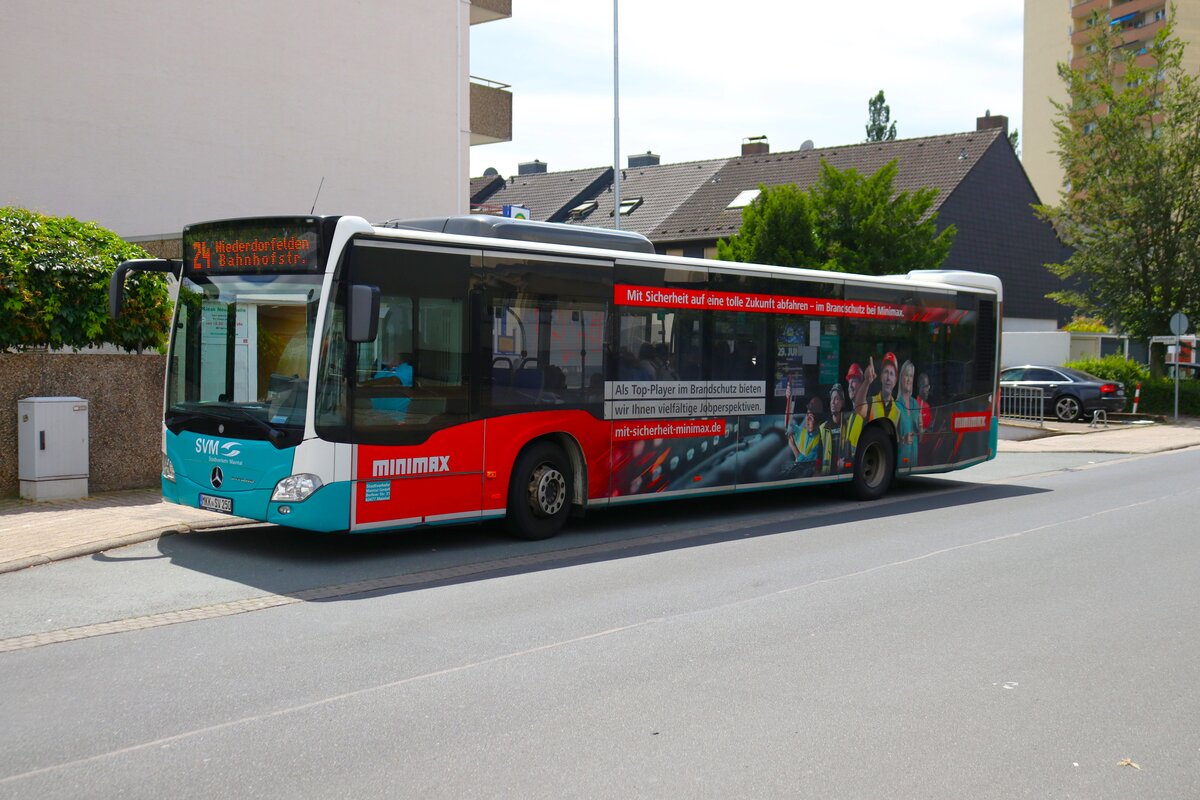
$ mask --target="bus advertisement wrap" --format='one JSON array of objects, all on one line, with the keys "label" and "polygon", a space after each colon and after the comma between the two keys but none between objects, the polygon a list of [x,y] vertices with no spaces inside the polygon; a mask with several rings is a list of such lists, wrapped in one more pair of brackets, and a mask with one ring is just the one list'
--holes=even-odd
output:
[{"label": "bus advertisement wrap", "polygon": [[934,272],[876,278],[657,255],[598,229],[582,240],[573,227],[476,217],[372,224],[358,217],[290,217],[225,220],[188,226],[165,379],[163,493],[172,502],[309,530],[366,532],[503,517],[517,537],[544,539],[589,506],[822,483],[846,483],[860,500],[882,497],[895,476],[956,470],[994,457],[1002,285],[992,275]]}]

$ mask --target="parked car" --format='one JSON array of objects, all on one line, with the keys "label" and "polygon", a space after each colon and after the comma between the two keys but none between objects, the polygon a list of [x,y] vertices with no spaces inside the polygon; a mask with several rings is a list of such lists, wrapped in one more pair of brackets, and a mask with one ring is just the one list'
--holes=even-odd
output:
[{"label": "parked car", "polygon": [[[1044,416],[1052,416],[1063,421],[1072,421],[1090,418],[1094,411],[1119,412],[1125,409],[1126,399],[1123,383],[1107,381],[1079,370],[1063,367],[1026,365],[1002,369],[1000,374],[1001,396],[1001,409],[1003,414],[1012,404],[1005,399],[1005,388],[1041,388],[1043,401],[1041,412]],[[1008,399],[1016,400],[1014,394]]]}]

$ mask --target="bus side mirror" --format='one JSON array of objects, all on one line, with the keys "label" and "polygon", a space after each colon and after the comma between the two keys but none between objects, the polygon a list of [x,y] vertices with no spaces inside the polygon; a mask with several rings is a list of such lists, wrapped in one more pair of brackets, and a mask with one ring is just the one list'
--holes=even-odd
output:
[{"label": "bus side mirror", "polygon": [[378,286],[362,285],[349,285],[347,332],[347,340],[353,343],[373,342],[377,335],[380,306],[380,290]]},{"label": "bus side mirror", "polygon": [[181,277],[182,261],[171,259],[131,259],[122,262],[114,271],[109,284],[109,314],[112,319],[119,319],[124,291],[124,281],[127,274],[132,271],[143,271],[166,272],[171,273],[177,279]]}]

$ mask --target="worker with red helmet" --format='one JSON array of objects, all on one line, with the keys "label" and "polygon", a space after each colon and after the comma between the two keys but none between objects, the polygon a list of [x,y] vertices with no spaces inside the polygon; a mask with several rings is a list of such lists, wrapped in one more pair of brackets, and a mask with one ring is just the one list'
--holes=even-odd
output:
[{"label": "worker with red helmet", "polygon": [[[891,351],[882,357],[879,375],[880,392],[871,396],[867,404],[865,417],[867,421],[883,418],[889,419],[894,425],[898,425],[900,412],[895,402],[895,390],[898,382],[899,368],[896,356]],[[870,385],[876,377],[876,372],[872,357],[868,363],[864,376],[866,385]]]}]

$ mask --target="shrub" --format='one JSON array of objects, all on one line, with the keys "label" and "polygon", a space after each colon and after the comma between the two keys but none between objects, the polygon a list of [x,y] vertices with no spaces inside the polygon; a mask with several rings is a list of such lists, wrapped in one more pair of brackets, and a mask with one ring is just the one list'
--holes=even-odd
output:
[{"label": "shrub", "polygon": [[1104,379],[1122,382],[1131,393],[1138,382],[1144,383],[1150,379],[1148,368],[1136,362],[1119,355],[1110,355],[1099,359],[1087,358],[1065,364],[1065,366],[1083,371]]},{"label": "shrub", "polygon": [[[1064,366],[1084,371],[1106,380],[1120,381],[1124,384],[1128,400],[1126,411],[1132,411],[1135,391],[1140,382],[1141,386],[1139,413],[1173,415],[1175,408],[1175,382],[1173,378],[1151,378],[1147,367],[1118,355],[1111,355],[1101,359],[1084,359],[1068,363]],[[1200,416],[1200,380],[1186,378],[1180,381],[1179,402],[1179,414],[1189,416]]]},{"label": "shrub", "polygon": [[165,278],[161,273],[136,273],[127,280],[122,316],[116,321],[108,315],[108,283],[115,269],[125,259],[147,257],[145,251],[95,223],[42,215],[23,208],[0,208],[0,349],[79,347],[112,344],[129,351],[165,347],[169,327],[170,301]]}]

